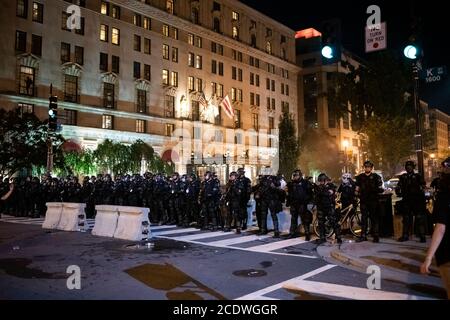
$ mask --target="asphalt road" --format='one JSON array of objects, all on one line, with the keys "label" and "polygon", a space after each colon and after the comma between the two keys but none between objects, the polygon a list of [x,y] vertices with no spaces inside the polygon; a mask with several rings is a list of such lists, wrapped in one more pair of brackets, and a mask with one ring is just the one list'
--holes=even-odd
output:
[{"label": "asphalt road", "polygon": [[[437,298],[432,290],[412,287],[405,283],[381,279],[381,290],[367,290],[367,280],[370,275],[325,262],[317,253],[317,245],[312,242],[305,242],[303,238],[289,239],[275,239],[270,236],[259,237],[251,230],[240,235],[218,231],[214,233],[190,229],[182,229],[171,226],[152,226],[152,240],[147,244],[93,236],[88,232],[69,232],[45,230],[41,228],[42,220],[7,218],[0,221],[0,299],[145,299],[150,300],[167,299],[171,300],[188,299],[243,299],[247,300],[268,299],[298,299],[302,300],[319,299],[408,299]],[[69,266],[78,266],[81,274],[80,289],[68,289],[67,283],[75,283],[67,271]]]}]

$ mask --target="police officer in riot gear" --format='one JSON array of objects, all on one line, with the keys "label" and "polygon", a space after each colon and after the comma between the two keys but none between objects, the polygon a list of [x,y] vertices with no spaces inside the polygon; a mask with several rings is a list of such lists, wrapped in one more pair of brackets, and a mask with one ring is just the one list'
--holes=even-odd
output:
[{"label": "police officer in riot gear", "polygon": [[317,242],[320,244],[326,242],[326,233],[325,224],[327,217],[331,227],[332,227],[336,237],[337,243],[341,245],[342,241],[340,235],[340,231],[339,216],[335,209],[335,204],[336,186],[332,183],[330,178],[326,174],[322,173],[318,176],[318,183],[315,190],[315,200],[317,207],[317,217],[319,224],[319,232],[320,238]]},{"label": "police officer in riot gear", "polygon": [[155,200],[155,206],[154,204],[155,212],[155,222],[162,224],[166,224],[170,221],[164,204],[166,192],[168,191],[168,187],[164,178],[162,174],[158,173],[155,178],[153,193],[153,197]]},{"label": "police officer in riot gear", "polygon": [[418,173],[414,172],[415,165],[413,161],[406,161],[405,166],[406,173],[402,174],[399,178],[399,181],[395,191],[398,196],[402,197],[401,204],[403,219],[403,229],[402,236],[397,240],[401,242],[409,240],[409,232],[414,215],[415,217],[415,222],[418,227],[418,233],[420,238],[420,242],[426,242],[425,233],[425,222],[426,202],[424,189],[426,185],[422,176]]},{"label": "police officer in riot gear", "polygon": [[251,180],[245,176],[245,169],[243,168],[239,168],[237,172],[238,174],[238,178],[237,178],[243,185],[245,190],[244,195],[241,200],[241,209],[244,214],[245,212],[245,216],[242,216],[242,220],[241,224],[242,226],[242,230],[246,230],[247,228],[247,204],[250,199],[251,193]]},{"label": "police officer in riot gear", "polygon": [[210,222],[211,224],[211,229],[216,231],[217,227],[217,217],[218,203],[220,199],[220,185],[217,179],[214,179],[211,171],[207,171],[204,175],[204,179],[202,182],[199,195],[198,202],[202,207],[203,220],[203,224],[202,229],[207,229]]},{"label": "police officer in riot gear", "polygon": [[200,225],[199,218],[199,212],[197,202],[200,189],[200,184],[195,174],[191,173],[187,178],[185,192],[186,210],[186,214],[185,225],[190,226],[188,225],[198,226]]},{"label": "police officer in riot gear", "polygon": [[373,172],[374,164],[370,161],[364,161],[364,172],[360,174],[356,177],[356,182],[355,195],[359,197],[360,201],[360,208],[362,216],[362,226],[361,235],[358,241],[367,241],[368,220],[370,217],[373,238],[373,242],[379,242],[379,232],[380,218],[378,206],[378,200],[379,194],[383,192],[382,185],[382,180],[380,176]]},{"label": "police officer in riot gear", "polygon": [[266,176],[261,180],[261,185],[259,190],[260,194],[261,225],[260,232],[257,234],[264,235],[268,233],[267,226],[267,218],[269,209],[271,214],[274,230],[274,237],[279,238],[280,236],[278,219],[277,215],[282,209],[282,201],[281,196],[280,183],[276,176]]},{"label": "police officer in riot gear", "polygon": [[311,185],[307,180],[303,179],[301,170],[295,170],[292,174],[291,181],[287,185],[288,192],[287,197],[287,206],[290,206],[291,220],[290,232],[289,237],[292,238],[298,236],[298,219],[299,215],[303,225],[305,233],[305,240],[310,241],[310,226],[312,222],[312,213],[307,210],[307,204],[312,200],[313,192]]},{"label": "police officer in riot gear", "polygon": [[340,195],[340,200],[342,205],[342,209],[346,209],[348,206],[353,205],[353,209],[351,210],[356,210],[356,205],[355,191],[356,185],[354,181],[352,179],[352,175],[349,173],[344,173],[341,178],[341,183],[337,191]]},{"label": "police officer in riot gear", "polygon": [[239,234],[241,233],[241,223],[243,219],[246,212],[243,211],[242,202],[245,201],[246,193],[245,185],[243,179],[238,179],[238,173],[234,172],[231,172],[227,186],[226,196],[226,200],[228,204],[228,211],[231,215],[227,219],[225,225],[229,230],[229,220],[233,219],[236,224],[236,233]]},{"label": "police officer in riot gear", "polygon": [[169,217],[170,221],[169,224],[177,223],[178,227],[182,225],[182,198],[184,190],[183,190],[179,174],[180,173],[176,172],[172,175],[168,190],[169,192]]}]

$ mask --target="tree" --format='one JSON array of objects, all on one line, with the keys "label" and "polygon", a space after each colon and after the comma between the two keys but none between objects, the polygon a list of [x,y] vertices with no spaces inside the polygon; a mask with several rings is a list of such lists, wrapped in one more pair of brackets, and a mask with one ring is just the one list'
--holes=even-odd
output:
[{"label": "tree", "polygon": [[339,152],[339,148],[334,137],[333,137],[326,131],[322,129],[309,129],[304,132],[301,138],[300,147],[300,166],[305,175],[316,176],[323,172],[332,177],[339,177],[343,159]]},{"label": "tree", "polygon": [[94,158],[94,152],[88,149],[83,149],[81,152],[73,151],[64,154],[64,160],[62,168],[66,170],[69,174],[82,175],[86,176],[87,175],[94,175],[97,171],[97,165]]},{"label": "tree", "polygon": [[[41,121],[33,114],[25,113],[21,115],[19,109],[8,111],[0,108],[0,175],[11,176],[21,170],[31,171],[35,167],[45,167],[47,160],[47,124]],[[53,138],[54,151],[56,160],[60,159],[61,153],[60,147],[64,140],[61,135],[55,135]]]},{"label": "tree", "polygon": [[347,62],[343,61],[341,65],[347,69],[347,73],[336,73],[332,75],[327,94],[329,108],[339,117],[350,110],[352,120],[351,125],[353,130],[358,131],[366,141],[363,147],[369,157],[380,165],[387,175],[395,174],[395,167],[401,159],[408,157],[413,153],[414,127],[414,109],[411,97],[407,92],[411,89],[412,82],[410,78],[410,73],[402,62],[390,52],[381,52],[374,55],[372,60],[363,65],[356,67]]},{"label": "tree", "polygon": [[295,124],[292,114],[287,112],[283,112],[282,116],[280,116],[279,129],[279,172],[283,174],[286,177],[290,177],[293,170],[297,169],[297,165],[299,153],[299,147]]}]

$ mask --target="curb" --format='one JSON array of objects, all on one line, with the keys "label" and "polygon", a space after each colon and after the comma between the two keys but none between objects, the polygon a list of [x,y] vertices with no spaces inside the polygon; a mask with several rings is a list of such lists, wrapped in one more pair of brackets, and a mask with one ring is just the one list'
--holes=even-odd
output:
[{"label": "curb", "polygon": [[358,268],[363,269],[364,273],[369,264],[367,263],[363,263],[361,258],[360,260],[359,260],[352,257],[348,255],[343,253],[338,249],[335,249],[330,252],[330,256],[340,262],[346,265],[349,265]]}]

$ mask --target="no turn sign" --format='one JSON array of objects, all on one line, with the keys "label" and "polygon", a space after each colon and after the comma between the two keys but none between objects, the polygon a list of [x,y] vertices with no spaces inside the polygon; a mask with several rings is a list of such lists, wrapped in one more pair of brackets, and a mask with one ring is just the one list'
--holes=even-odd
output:
[{"label": "no turn sign", "polygon": [[375,24],[371,26],[366,26],[365,31],[365,49],[366,53],[386,49],[387,45],[386,24],[387,23],[383,22],[379,24]]}]

